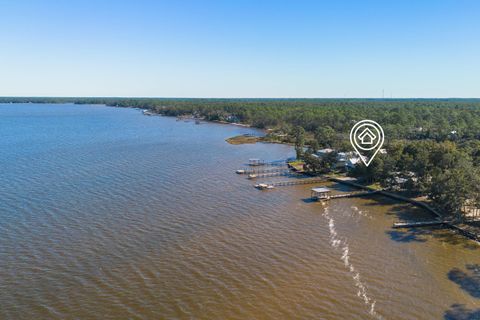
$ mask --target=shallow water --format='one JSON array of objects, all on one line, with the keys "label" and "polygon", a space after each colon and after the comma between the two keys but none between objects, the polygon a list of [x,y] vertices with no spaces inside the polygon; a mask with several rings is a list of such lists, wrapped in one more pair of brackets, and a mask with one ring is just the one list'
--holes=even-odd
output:
[{"label": "shallow water", "polygon": [[[398,218],[427,217],[425,213],[410,206],[380,197],[372,199],[339,199],[324,205],[307,201],[310,186],[285,187],[263,192],[254,189],[251,181],[233,173],[251,157],[273,160],[285,158],[294,154],[289,146],[266,144],[232,146],[223,141],[227,137],[256,130],[226,125],[185,123],[172,118],[143,116],[139,110],[98,106],[9,104],[0,106],[0,185],[0,319],[125,319],[447,319],[480,319],[480,246],[448,231],[427,229],[408,231],[390,229]],[[349,190],[344,186],[330,185],[340,191]]]}]

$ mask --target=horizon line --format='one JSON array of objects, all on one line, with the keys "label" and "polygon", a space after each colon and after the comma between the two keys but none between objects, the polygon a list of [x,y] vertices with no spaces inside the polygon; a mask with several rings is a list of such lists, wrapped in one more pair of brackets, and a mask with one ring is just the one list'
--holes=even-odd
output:
[{"label": "horizon line", "polygon": [[309,100],[322,99],[329,100],[327,99],[346,100],[359,100],[363,99],[368,100],[410,100],[414,99],[423,100],[473,100],[480,99],[480,97],[197,97],[161,96],[53,96],[55,95],[35,96],[24,95],[20,96],[0,96],[0,99],[6,99],[10,98],[15,99],[23,98],[27,99],[30,98],[34,99],[41,98],[50,98],[73,99],[213,99],[226,99],[235,100],[248,99],[283,100],[302,99]]}]

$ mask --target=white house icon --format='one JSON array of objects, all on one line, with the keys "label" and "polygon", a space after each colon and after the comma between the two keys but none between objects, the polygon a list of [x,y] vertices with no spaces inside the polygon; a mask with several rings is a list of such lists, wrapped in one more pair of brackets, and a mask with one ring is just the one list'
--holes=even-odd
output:
[{"label": "white house icon", "polygon": [[367,128],[362,131],[362,133],[357,137],[361,140],[361,144],[366,145],[372,145],[374,141],[377,137],[376,136],[370,129]]}]

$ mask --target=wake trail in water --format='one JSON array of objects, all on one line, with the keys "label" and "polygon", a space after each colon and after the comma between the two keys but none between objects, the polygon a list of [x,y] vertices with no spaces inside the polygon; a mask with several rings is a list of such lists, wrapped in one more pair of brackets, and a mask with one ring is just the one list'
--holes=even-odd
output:
[{"label": "wake trail in water", "polygon": [[350,261],[350,250],[348,244],[347,239],[341,239],[336,230],[335,225],[335,221],[330,215],[328,207],[325,206],[323,216],[327,219],[330,233],[330,243],[335,250],[341,250],[342,254],[341,259],[344,263],[345,267],[349,270],[355,285],[358,289],[357,296],[360,297],[369,308],[369,314],[375,318],[379,320],[385,319],[379,314],[375,311],[375,307],[376,301],[369,297],[367,291],[367,287],[361,279],[359,271],[358,273],[354,266]]}]

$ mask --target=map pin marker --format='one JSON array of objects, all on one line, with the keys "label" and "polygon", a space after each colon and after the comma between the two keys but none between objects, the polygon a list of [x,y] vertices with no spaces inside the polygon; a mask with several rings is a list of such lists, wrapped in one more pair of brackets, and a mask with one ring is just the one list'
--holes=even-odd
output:
[{"label": "map pin marker", "polygon": [[372,120],[363,120],[356,123],[352,128],[350,132],[350,141],[355,150],[364,164],[368,167],[382,147],[384,142],[384,132],[381,126],[376,122]]}]

